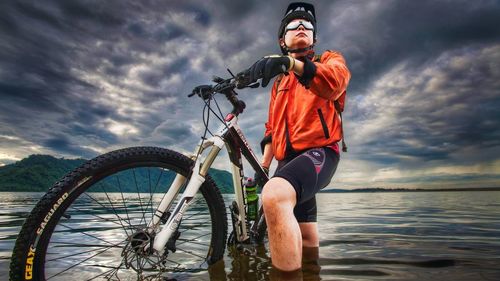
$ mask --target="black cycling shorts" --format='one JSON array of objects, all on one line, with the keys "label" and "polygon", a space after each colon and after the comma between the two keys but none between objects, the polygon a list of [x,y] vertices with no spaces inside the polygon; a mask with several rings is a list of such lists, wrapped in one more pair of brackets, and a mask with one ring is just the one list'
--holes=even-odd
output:
[{"label": "black cycling shorts", "polygon": [[278,177],[286,179],[292,185],[296,192],[297,199],[297,203],[294,209],[294,214],[298,222],[317,222],[316,193],[321,189],[327,186],[330,182],[337,168],[339,160],[339,154],[330,148],[326,147],[324,148],[313,148],[292,156],[278,162],[278,166],[276,172],[273,177]]}]

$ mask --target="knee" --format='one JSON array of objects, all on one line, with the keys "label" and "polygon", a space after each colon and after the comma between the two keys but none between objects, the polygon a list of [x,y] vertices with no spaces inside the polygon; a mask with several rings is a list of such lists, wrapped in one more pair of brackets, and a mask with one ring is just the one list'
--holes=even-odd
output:
[{"label": "knee", "polygon": [[296,201],[295,196],[296,196],[295,191],[289,182],[284,179],[280,178],[271,178],[266,184],[263,189],[262,194],[262,202],[265,211],[268,210],[272,210],[280,207],[284,205],[290,205],[294,206]]}]

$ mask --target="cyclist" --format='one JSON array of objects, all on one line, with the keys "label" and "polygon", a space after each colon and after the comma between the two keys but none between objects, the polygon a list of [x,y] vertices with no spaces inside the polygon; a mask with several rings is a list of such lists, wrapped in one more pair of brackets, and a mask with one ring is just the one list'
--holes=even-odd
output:
[{"label": "cyclist", "polygon": [[284,271],[293,271],[301,268],[302,254],[302,247],[319,247],[318,228],[316,218],[317,212],[315,194],[329,183],[337,167],[339,159],[339,148],[337,142],[342,139],[341,119],[335,107],[335,101],[345,97],[346,88],[350,79],[350,73],[341,54],[337,52],[327,51],[320,56],[315,56],[314,49],[317,33],[316,19],[313,4],[298,2],[290,4],[281,23],[278,36],[283,56],[274,55],[263,57],[244,72],[253,81],[262,78],[261,84],[264,88],[274,76],[281,75],[275,80],[272,90],[265,136],[261,144],[263,148],[262,166],[268,169],[273,158],[278,160],[277,171],[264,187],[262,193],[262,200],[267,223],[272,263],[277,269]]}]

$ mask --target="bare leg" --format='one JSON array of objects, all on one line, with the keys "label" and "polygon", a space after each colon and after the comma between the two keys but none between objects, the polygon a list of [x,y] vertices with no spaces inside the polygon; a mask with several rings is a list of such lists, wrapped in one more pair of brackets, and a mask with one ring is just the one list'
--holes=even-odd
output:
[{"label": "bare leg", "polygon": [[262,194],[262,200],[268,228],[268,232],[272,264],[278,269],[284,271],[292,271],[301,268],[302,248],[302,237],[299,225],[293,213],[293,209],[296,204],[296,194],[294,189],[288,181],[282,178],[277,177],[269,180],[264,187]]},{"label": "bare leg", "polygon": [[319,247],[303,247],[303,258],[302,271],[304,280],[313,281],[317,281],[321,280],[320,274],[321,270],[321,266],[319,264]]},{"label": "bare leg", "polygon": [[299,223],[300,231],[301,229],[303,247],[319,247],[319,241],[318,226],[316,222],[307,222],[305,223]]}]

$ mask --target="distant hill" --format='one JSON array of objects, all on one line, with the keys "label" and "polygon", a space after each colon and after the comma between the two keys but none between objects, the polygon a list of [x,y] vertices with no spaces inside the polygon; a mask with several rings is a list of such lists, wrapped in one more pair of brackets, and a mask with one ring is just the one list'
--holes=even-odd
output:
[{"label": "distant hill", "polygon": [[[0,191],[22,191],[45,192],[58,180],[66,174],[81,165],[87,161],[86,159],[59,159],[49,155],[31,155],[18,162],[0,167]],[[135,179],[132,173],[120,174],[120,187],[123,192],[137,192],[137,185],[141,192],[148,192],[150,179],[160,179],[162,184],[169,184],[172,180],[174,176],[173,172],[165,172],[159,169],[149,169],[144,168],[136,170]],[[226,171],[214,169],[210,169],[209,173],[216,182],[222,193],[233,193],[232,175]],[[111,178],[103,181],[102,185],[106,190],[119,191],[116,182],[116,178]],[[97,189],[92,191],[98,192],[102,190]]]}]

